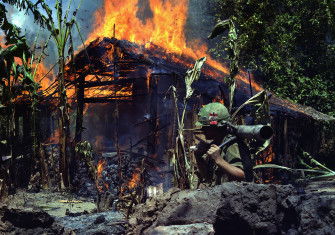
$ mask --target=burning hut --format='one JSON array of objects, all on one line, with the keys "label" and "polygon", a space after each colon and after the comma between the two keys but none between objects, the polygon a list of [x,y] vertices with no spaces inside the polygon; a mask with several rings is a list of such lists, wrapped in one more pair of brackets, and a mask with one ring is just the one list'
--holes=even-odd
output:
[{"label": "burning hut", "polygon": [[[169,97],[169,89],[171,85],[178,86],[180,91],[184,91],[184,76],[187,70],[192,67],[195,60],[191,57],[168,52],[163,48],[153,44],[141,46],[131,42],[114,38],[98,38],[90,43],[88,47],[77,54],[74,60],[68,64],[67,72],[69,77],[68,86],[77,99],[76,138],[77,142],[83,138],[95,143],[95,147],[103,152],[118,152],[121,145],[123,151],[133,151],[137,149],[152,159],[159,159],[160,165],[156,162],[159,172],[169,172],[167,160],[164,156],[166,151],[173,146],[175,134],[175,117],[173,101]],[[334,121],[334,119],[311,108],[295,104],[270,94],[270,107],[273,127],[275,131],[275,135],[272,141],[272,145],[264,156],[264,162],[274,162],[291,167],[295,166],[297,162],[296,155],[303,150],[312,154],[319,154],[320,146],[325,143],[325,138],[317,138],[319,142],[315,143],[315,134],[324,135],[324,131],[320,130],[323,121]],[[211,63],[204,66],[200,80],[194,85],[197,96],[188,108],[188,125],[192,125],[198,108],[202,105],[217,100],[227,102],[228,86],[222,81],[227,72],[223,66],[215,66]],[[248,79],[246,74],[242,72],[237,76],[237,90],[235,100],[236,108],[253,95],[263,89],[258,84]],[[163,177],[155,177],[157,183],[161,182]],[[247,116],[248,109],[244,112]]]},{"label": "burning hut", "polygon": [[[228,102],[228,88],[222,79],[230,72],[226,66],[210,58],[206,53],[207,47],[198,43],[192,49],[186,45],[195,43],[191,39],[186,43],[185,29],[187,12],[187,1],[182,0],[177,2],[149,0],[148,6],[152,12],[151,17],[140,17],[137,13],[142,9],[130,1],[112,1],[105,1],[102,10],[96,16],[96,25],[86,41],[89,45],[77,53],[76,57],[67,64],[67,92],[76,108],[75,144],[84,139],[94,144],[96,150],[109,159],[125,154],[131,158],[145,158],[151,160],[156,171],[155,176],[151,177],[157,183],[170,178],[163,175],[170,171],[165,152],[173,146],[176,131],[175,122],[176,110],[168,91],[172,84],[180,89],[180,96],[184,96],[184,77],[187,70],[192,67],[196,59],[207,55],[208,59],[203,69],[200,80],[194,84],[196,98],[187,106],[187,118],[189,127],[195,122],[197,109],[202,105],[213,101]],[[334,121],[334,119],[315,110],[280,99],[272,95],[270,101],[272,122],[275,132],[272,144],[261,163],[272,162],[292,167],[296,166],[297,156],[302,150],[317,156],[320,152],[320,146],[327,146],[323,122]],[[237,90],[234,102],[236,108],[258,91],[262,90],[261,86],[248,77],[247,73],[241,71],[237,76]],[[118,175],[124,177],[120,165],[126,166],[124,158],[119,157],[118,162],[108,163],[108,160],[100,162],[101,176],[104,172],[103,167],[118,168]],[[50,86],[44,93],[51,95],[55,93],[56,86]],[[129,182],[138,178],[136,173],[130,173]],[[250,108],[246,107],[243,115],[248,116]],[[134,169],[138,169],[138,163],[134,164]],[[190,135],[186,141],[192,142]],[[315,135],[319,137],[315,143]]]}]

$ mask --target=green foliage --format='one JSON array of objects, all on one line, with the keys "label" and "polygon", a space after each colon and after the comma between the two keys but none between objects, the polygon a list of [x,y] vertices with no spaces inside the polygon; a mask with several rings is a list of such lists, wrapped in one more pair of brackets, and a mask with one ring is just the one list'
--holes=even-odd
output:
[{"label": "green foliage", "polygon": [[217,36],[226,32],[227,32],[227,37],[224,37],[223,40],[222,45],[224,45],[223,49],[226,53],[230,64],[230,71],[229,75],[225,77],[225,81],[229,88],[229,111],[231,112],[233,105],[233,99],[235,92],[236,86],[235,77],[238,73],[239,69],[239,62],[240,46],[236,29],[233,19],[226,19],[228,20],[219,21],[216,25],[211,33],[208,38],[212,39]]},{"label": "green foliage", "polygon": [[77,153],[81,156],[88,161],[92,161],[93,159],[92,155],[93,153],[93,149],[91,145],[88,141],[78,142],[75,148],[76,153]]},{"label": "green foliage", "polygon": [[172,95],[174,102],[175,113],[178,125],[177,129],[177,133],[175,145],[174,149],[170,152],[171,154],[171,164],[174,169],[174,175],[175,185],[180,188],[185,189],[194,188],[195,170],[195,166],[193,161],[188,153],[189,147],[185,139],[184,130],[186,110],[187,108],[188,102],[191,97],[193,93],[192,83],[200,78],[201,70],[206,60],[206,56],[197,60],[193,68],[187,71],[185,79],[186,93],[183,99],[183,110],[181,115],[179,115],[178,101],[177,90],[174,86],[171,86]]},{"label": "green foliage", "polygon": [[[233,19],[238,31],[238,43],[240,48],[239,61],[240,65],[249,68],[255,68],[263,82],[265,87],[281,96],[302,104],[309,105],[320,111],[333,115],[335,114],[335,50],[334,1],[328,0],[285,0],[281,1],[247,0],[215,0],[217,18],[222,19]],[[215,55],[224,56],[221,50],[227,46],[220,41],[215,51]]]},{"label": "green foliage", "polygon": [[65,65],[67,57],[68,56],[74,57],[74,52],[71,32],[76,22],[76,14],[83,0],[81,0],[75,11],[70,14],[70,7],[72,3],[72,0],[68,0],[68,5],[65,11],[64,10],[63,0],[55,0],[54,11],[49,7],[45,0],[39,0],[35,3],[29,0],[20,0],[16,1],[10,0],[3,0],[3,2],[14,5],[20,9],[32,13],[36,22],[38,22],[42,27],[46,27],[50,33],[57,47],[58,57],[58,76],[57,76],[59,100],[58,108],[60,117],[59,122],[60,131],[61,135],[60,140],[61,149],[60,154],[60,171],[64,185],[68,187],[70,182],[69,173],[69,158],[71,158],[71,151],[67,152],[67,148],[70,144],[70,124],[68,110],[69,106],[67,98],[65,83]]}]

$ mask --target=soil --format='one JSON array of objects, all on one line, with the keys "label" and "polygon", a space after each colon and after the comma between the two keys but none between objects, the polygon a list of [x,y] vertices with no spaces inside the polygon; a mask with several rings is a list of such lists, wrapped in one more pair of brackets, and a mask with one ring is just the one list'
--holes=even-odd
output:
[{"label": "soil", "polygon": [[110,210],[103,212],[97,212],[94,201],[64,193],[50,192],[31,193],[19,192],[0,203],[0,234],[122,234],[257,234],[334,234],[335,228],[335,179],[328,179],[327,181],[311,182],[303,182],[298,185],[269,185],[239,182],[230,182],[211,188],[196,190],[182,190],[173,188],[162,195],[148,199],[145,203],[137,205],[133,214],[127,220],[124,214]]}]

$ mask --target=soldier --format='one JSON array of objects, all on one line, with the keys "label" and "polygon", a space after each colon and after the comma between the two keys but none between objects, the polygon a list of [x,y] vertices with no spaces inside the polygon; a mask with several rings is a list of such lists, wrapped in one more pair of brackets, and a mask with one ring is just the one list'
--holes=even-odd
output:
[{"label": "soldier", "polygon": [[236,180],[240,181],[245,179],[245,175],[242,164],[239,147],[237,143],[231,145],[226,148],[220,149],[218,146],[232,136],[225,131],[225,128],[217,128],[221,121],[228,121],[230,116],[226,107],[220,103],[210,103],[201,108],[200,112],[198,114],[199,120],[196,124],[196,126],[201,127],[202,134],[197,136],[200,141],[195,152],[195,156],[198,168],[198,187],[214,186],[230,180]]}]

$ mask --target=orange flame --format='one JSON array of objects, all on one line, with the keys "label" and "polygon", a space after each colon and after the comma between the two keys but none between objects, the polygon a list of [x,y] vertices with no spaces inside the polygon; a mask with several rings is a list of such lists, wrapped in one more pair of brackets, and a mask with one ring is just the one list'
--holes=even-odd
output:
[{"label": "orange flame", "polygon": [[103,185],[100,185],[99,182],[102,176],[102,173],[105,167],[106,163],[106,161],[102,159],[101,158],[98,162],[97,167],[96,184],[96,188],[97,188],[99,192],[103,192],[104,190],[104,185],[107,190],[109,189],[109,187],[107,183],[103,183]]},{"label": "orange flame", "polygon": [[[116,37],[120,39],[127,40],[138,44],[145,45],[145,48],[150,48],[153,43],[165,49],[167,53],[175,53],[181,55],[185,55],[195,59],[205,56],[207,57],[207,63],[212,67],[226,74],[229,74],[229,69],[211,58],[207,53],[207,46],[195,40],[189,44],[195,45],[196,49],[193,49],[187,46],[184,30],[187,18],[188,6],[188,0],[181,0],[177,1],[171,0],[149,0],[149,5],[152,12],[152,17],[142,20],[137,17],[139,11],[138,0],[105,0],[102,8],[96,12],[95,17],[96,24],[93,31],[88,37],[87,42],[91,42],[98,37]],[[245,73],[242,72],[235,77],[245,83],[249,82]],[[258,84],[252,82],[253,88],[257,90],[263,90]],[[214,73],[211,71],[206,71],[206,73]]]},{"label": "orange flame", "polygon": [[97,179],[101,178],[102,174],[102,170],[103,171],[106,164],[106,161],[102,159],[101,158],[98,162],[97,169]]},{"label": "orange flame", "polygon": [[136,168],[134,173],[133,174],[131,180],[128,182],[127,187],[128,185],[128,189],[132,189],[136,187],[140,181],[140,169],[138,168]]},{"label": "orange flame", "polygon": [[[275,154],[273,150],[273,146],[271,144],[258,158],[256,161],[256,165],[259,165],[268,163],[272,163],[275,157]],[[263,183],[280,183],[275,178],[274,173],[274,169],[267,169],[263,171],[262,175],[262,179]]]},{"label": "orange flame", "polygon": [[[35,79],[35,81],[40,83],[41,88],[39,89],[43,90],[47,89],[53,82],[55,78],[54,79],[54,75],[52,71],[49,72],[49,69],[43,64],[39,64],[37,68]],[[48,74],[48,75],[45,74],[49,73]]]},{"label": "orange flame", "polygon": [[146,83],[148,93],[150,90],[150,79],[152,72],[151,68],[150,70],[149,68],[146,75]]},{"label": "orange flame", "polygon": [[275,153],[274,153],[272,145],[270,145],[261,155],[257,161],[256,159],[256,165],[264,164],[266,163],[270,163],[274,160],[275,156]]},{"label": "orange flame", "polygon": [[217,102],[223,104],[224,104],[224,100],[220,97],[218,96],[214,98],[213,98],[212,102]]}]

